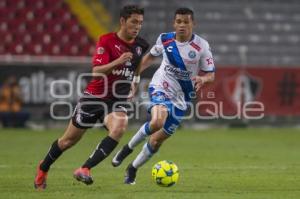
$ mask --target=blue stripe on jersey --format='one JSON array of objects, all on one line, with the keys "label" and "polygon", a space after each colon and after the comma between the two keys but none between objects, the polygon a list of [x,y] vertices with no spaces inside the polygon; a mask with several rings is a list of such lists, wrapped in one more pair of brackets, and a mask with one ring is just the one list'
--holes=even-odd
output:
[{"label": "blue stripe on jersey", "polygon": [[[186,68],[178,49],[175,40],[175,33],[171,32],[172,33],[168,33],[162,34],[161,39],[165,49],[165,52],[169,60],[172,65],[179,68],[184,71],[186,71]],[[190,93],[193,92],[193,85],[191,80],[181,80],[177,79],[181,87],[183,92],[184,92],[185,98],[186,101],[190,101],[191,99]],[[172,47],[171,51],[170,49],[168,50],[169,47]]]}]

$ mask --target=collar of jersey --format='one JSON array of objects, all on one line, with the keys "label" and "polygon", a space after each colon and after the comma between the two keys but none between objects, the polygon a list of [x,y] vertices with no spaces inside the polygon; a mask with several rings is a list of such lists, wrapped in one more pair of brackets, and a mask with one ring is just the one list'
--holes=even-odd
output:
[{"label": "collar of jersey", "polygon": [[174,40],[176,43],[177,44],[181,46],[186,45],[193,41],[195,37],[195,36],[193,33],[191,39],[188,41],[184,42],[180,42],[177,40],[176,39],[176,32],[174,32]]}]

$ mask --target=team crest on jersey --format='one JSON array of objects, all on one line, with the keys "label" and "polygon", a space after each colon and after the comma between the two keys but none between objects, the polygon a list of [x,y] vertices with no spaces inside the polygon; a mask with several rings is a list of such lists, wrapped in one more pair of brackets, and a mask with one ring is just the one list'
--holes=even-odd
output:
[{"label": "team crest on jersey", "polygon": [[138,55],[139,57],[142,53],[142,49],[139,45],[137,48],[136,46],[136,52]]},{"label": "team crest on jersey", "polygon": [[103,47],[98,47],[97,50],[97,54],[103,54],[105,50],[104,49]]},{"label": "team crest on jersey", "polygon": [[191,50],[191,52],[190,50],[188,54],[189,58],[191,58],[192,59],[196,57],[196,52]]}]

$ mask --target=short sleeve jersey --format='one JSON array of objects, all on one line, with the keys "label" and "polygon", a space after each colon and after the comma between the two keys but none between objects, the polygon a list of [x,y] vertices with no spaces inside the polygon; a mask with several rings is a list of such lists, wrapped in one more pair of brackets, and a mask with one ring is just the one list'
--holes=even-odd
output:
[{"label": "short sleeve jersey", "polygon": [[127,43],[119,38],[116,33],[109,33],[100,37],[96,47],[96,51],[93,57],[93,67],[97,66],[101,66],[109,63],[120,57],[123,53],[128,52],[133,52],[133,59],[123,64],[117,66],[108,74],[103,77],[102,75],[93,78],[89,83],[86,88],[85,92],[92,95],[98,96],[103,99],[110,99],[117,100],[126,98],[130,90],[130,82],[132,81],[134,72],[140,62],[142,57],[148,49],[149,45],[143,38],[137,37],[133,43]]},{"label": "short sleeve jersey", "polygon": [[175,40],[175,32],[170,32],[168,33],[162,33],[158,38],[155,45],[151,48],[150,53],[154,56],[164,55],[160,66],[153,76],[150,86],[155,90],[163,92],[169,97],[174,105],[180,109],[185,110],[187,106],[186,102],[190,101],[195,94],[194,91],[194,83],[190,78],[199,74],[200,69],[205,72],[215,72],[215,67],[212,54],[208,42],[204,39],[194,33],[190,41],[182,43]]}]

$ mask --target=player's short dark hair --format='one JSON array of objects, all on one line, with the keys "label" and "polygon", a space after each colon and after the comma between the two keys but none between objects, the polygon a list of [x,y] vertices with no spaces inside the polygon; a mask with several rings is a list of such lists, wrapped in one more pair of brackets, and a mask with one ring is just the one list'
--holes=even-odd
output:
[{"label": "player's short dark hair", "polygon": [[174,18],[175,18],[177,14],[184,15],[191,15],[192,20],[194,20],[194,13],[191,9],[184,7],[180,8],[178,8],[175,12]]},{"label": "player's short dark hair", "polygon": [[127,19],[133,14],[145,15],[144,14],[144,9],[139,7],[140,6],[134,5],[127,5],[123,7],[120,11],[120,19],[122,16],[125,20]]}]

